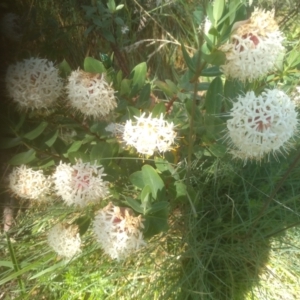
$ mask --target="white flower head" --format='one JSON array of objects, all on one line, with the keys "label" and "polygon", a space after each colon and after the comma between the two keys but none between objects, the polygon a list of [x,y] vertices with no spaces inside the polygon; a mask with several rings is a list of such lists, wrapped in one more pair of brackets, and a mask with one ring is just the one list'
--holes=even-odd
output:
[{"label": "white flower head", "polygon": [[36,171],[31,168],[25,166],[24,164],[19,167],[15,167],[9,176],[9,187],[12,192],[19,197],[26,199],[42,201],[47,199],[51,191],[51,187],[52,183],[51,179],[43,174],[42,170],[38,170]]},{"label": "white flower head", "polygon": [[20,109],[30,110],[39,109],[47,109],[53,105],[62,92],[63,84],[62,79],[59,77],[58,70],[51,61],[46,59],[34,58],[30,58],[9,66],[6,74],[5,81],[8,94],[18,105]]},{"label": "white flower head", "polygon": [[129,29],[127,25],[125,25],[121,27],[121,30],[122,34],[127,34],[125,33],[129,32]]},{"label": "white flower head", "polygon": [[117,107],[117,104],[115,96],[115,92],[111,85],[106,80],[104,74],[99,74],[89,73],[81,70],[77,70],[72,72],[68,79],[68,83],[66,87],[68,93],[68,97],[70,105],[74,108],[78,110],[86,116],[95,118],[100,117],[104,117],[106,116]]},{"label": "white flower head", "polygon": [[67,205],[76,205],[82,207],[86,206],[90,203],[94,203],[108,196],[109,192],[108,187],[108,182],[103,181],[103,176],[105,176],[103,167],[100,165],[88,163],[83,163],[80,159],[76,164],[72,165],[60,162],[60,163],[56,168],[56,170],[53,176],[56,193],[60,196]]},{"label": "white flower head", "polygon": [[252,81],[260,78],[274,69],[279,56],[284,50],[282,43],[284,38],[274,18],[274,12],[272,11],[266,12],[256,9],[252,14],[250,19],[235,23],[232,29],[231,43],[222,45],[219,49],[225,53],[226,57],[226,63],[220,67],[224,74],[229,77],[243,81]]},{"label": "white flower head", "polygon": [[151,156],[156,151],[161,152],[165,152],[171,149],[175,139],[176,135],[173,122],[170,123],[164,120],[162,113],[159,118],[152,118],[151,114],[146,118],[143,113],[139,118],[135,116],[136,122],[129,120],[125,123],[123,134],[123,139],[126,144],[135,148],[138,152],[142,154]]},{"label": "white flower head", "polygon": [[73,225],[58,223],[53,227],[49,230],[47,238],[48,243],[53,250],[59,255],[69,259],[75,255],[81,252],[80,248],[81,244],[81,241],[77,225]]},{"label": "white flower head", "polygon": [[21,41],[23,35],[22,34],[22,30],[20,24],[20,20],[19,16],[13,13],[7,13],[2,17],[1,24],[1,31],[4,36],[12,41],[17,42]]},{"label": "white flower head", "polygon": [[144,227],[141,215],[136,217],[130,208],[114,206],[111,202],[106,207],[99,211],[96,216],[93,223],[93,229],[98,241],[105,253],[109,255],[113,259],[121,260],[125,258],[135,251],[146,245],[146,243],[143,238],[142,230]]},{"label": "white flower head", "polygon": [[260,161],[266,155],[273,154],[276,158],[278,153],[282,153],[282,149],[286,154],[291,146],[290,140],[297,132],[298,121],[294,103],[290,99],[284,92],[276,89],[272,90],[267,89],[261,95],[257,96],[252,91],[243,96],[239,96],[236,103],[234,103],[230,113],[231,118],[227,122],[227,131],[226,138],[229,142],[233,156],[244,160],[245,162],[252,159]]}]

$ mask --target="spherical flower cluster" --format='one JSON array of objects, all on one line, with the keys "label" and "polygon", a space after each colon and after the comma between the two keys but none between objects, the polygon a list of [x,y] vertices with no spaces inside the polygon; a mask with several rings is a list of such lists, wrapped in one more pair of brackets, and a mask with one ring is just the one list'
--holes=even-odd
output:
[{"label": "spherical flower cluster", "polygon": [[138,152],[142,154],[151,156],[155,151],[164,152],[170,150],[176,136],[176,132],[174,130],[174,126],[173,122],[170,123],[164,120],[161,113],[160,118],[152,118],[151,114],[146,118],[143,113],[140,117],[135,117],[137,121],[135,122],[128,120],[125,125],[123,133],[123,139],[127,145],[133,146]]},{"label": "spherical flower cluster", "polygon": [[97,239],[105,253],[109,255],[113,259],[121,260],[125,258],[135,251],[146,245],[146,243],[143,238],[143,234],[141,230],[144,228],[141,215],[135,218],[133,211],[130,208],[114,206],[111,202],[106,207],[99,211],[96,216],[93,225],[93,230],[97,237]]},{"label": "spherical flower cluster", "polygon": [[243,81],[253,81],[265,75],[269,72],[273,70],[280,54],[284,51],[284,47],[282,46],[283,36],[279,30],[275,20],[274,19],[274,12],[266,12],[256,9],[252,14],[249,20],[238,22],[233,26],[231,40],[229,44],[222,45],[219,49],[224,52],[226,56],[226,63],[220,67],[226,76]]},{"label": "spherical flower cluster", "polygon": [[108,186],[108,182],[103,181],[102,177],[106,175],[102,172],[104,171],[101,165],[87,163],[83,163],[79,160],[75,165],[72,165],[60,162],[60,163],[56,168],[56,170],[53,175],[55,189],[57,193],[67,205],[76,205],[83,207],[91,203],[96,202],[104,198],[109,195]]},{"label": "spherical flower cluster", "polygon": [[115,92],[109,83],[105,79],[104,75],[85,72],[81,70],[77,70],[72,72],[68,79],[68,83],[66,87],[68,93],[68,97],[70,105],[74,108],[79,110],[83,114],[87,116],[95,117],[105,117],[113,110],[117,107],[117,103],[115,97]]},{"label": "spherical flower cluster", "polygon": [[234,103],[230,113],[231,118],[227,122],[228,131],[226,137],[231,147],[231,152],[234,156],[242,159],[246,162],[249,159],[260,160],[266,155],[271,153],[276,157],[277,153],[287,152],[291,144],[289,140],[294,136],[297,131],[298,122],[294,104],[286,94],[279,90],[276,89],[272,90],[265,90],[261,95],[257,96],[252,91],[243,96],[239,96],[236,103]]},{"label": "spherical flower cluster", "polygon": [[2,17],[1,24],[1,31],[3,35],[7,38],[12,41],[17,42],[21,41],[23,34],[22,36],[22,32],[20,24],[20,20],[19,16],[13,13],[7,13]]},{"label": "spherical flower cluster", "polygon": [[54,227],[50,229],[47,239],[50,246],[58,255],[68,258],[72,258],[75,255],[81,252],[80,248],[81,244],[81,240],[78,231],[78,225],[73,225],[58,223]]},{"label": "spherical flower cluster", "polygon": [[26,167],[25,165],[22,165],[13,169],[9,176],[9,188],[16,196],[27,199],[34,200],[42,201],[47,199],[47,197],[51,190],[52,183],[50,179],[45,176],[41,170],[36,171],[31,168]]},{"label": "spherical flower cluster", "polygon": [[46,59],[30,58],[9,66],[5,77],[6,87],[9,95],[18,105],[20,109],[46,109],[52,106],[56,100],[62,93],[63,83],[61,78],[59,77],[58,70],[51,61]]}]

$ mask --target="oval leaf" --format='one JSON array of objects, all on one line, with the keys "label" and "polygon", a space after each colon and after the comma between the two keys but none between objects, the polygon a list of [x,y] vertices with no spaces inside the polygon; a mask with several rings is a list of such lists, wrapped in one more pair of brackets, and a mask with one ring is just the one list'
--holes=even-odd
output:
[{"label": "oval leaf", "polygon": [[33,130],[25,134],[23,137],[27,139],[32,140],[36,138],[44,131],[48,124],[48,123],[44,121],[37,126],[39,127],[37,127]]},{"label": "oval leaf", "polygon": [[50,139],[49,139],[44,143],[49,147],[51,147],[55,142],[58,136],[58,130],[56,130],[56,132],[52,135]]},{"label": "oval leaf", "polygon": [[134,88],[134,90],[138,90],[137,91],[141,89],[145,82],[147,70],[147,67],[146,62],[142,62],[135,67],[134,68],[131,73],[130,78],[132,78],[132,85]]},{"label": "oval leaf", "polygon": [[28,150],[29,151],[19,153],[12,158],[10,159],[8,163],[12,165],[19,165],[26,164],[34,160],[35,159],[36,151],[32,149]]},{"label": "oval leaf", "polygon": [[20,137],[15,137],[17,138],[2,138],[0,141],[0,148],[2,149],[6,149],[14,147],[20,144],[21,144],[22,140]]},{"label": "oval leaf", "polygon": [[216,23],[221,17],[223,13],[225,2],[224,0],[216,0],[214,1],[213,10],[213,16]]},{"label": "oval leaf", "polygon": [[129,176],[129,178],[130,182],[136,187],[140,189],[144,189],[142,188],[146,185],[145,184],[143,180],[143,176],[142,171],[138,171],[133,173]]},{"label": "oval leaf", "polygon": [[145,185],[149,185],[152,195],[154,199],[157,199],[158,193],[162,194],[161,193],[164,189],[164,183],[163,181],[154,168],[149,165],[144,165],[142,168],[142,174],[143,180]]},{"label": "oval leaf", "polygon": [[84,69],[86,72],[95,73],[105,73],[106,71],[106,70],[102,62],[91,57],[86,57],[84,61]]}]

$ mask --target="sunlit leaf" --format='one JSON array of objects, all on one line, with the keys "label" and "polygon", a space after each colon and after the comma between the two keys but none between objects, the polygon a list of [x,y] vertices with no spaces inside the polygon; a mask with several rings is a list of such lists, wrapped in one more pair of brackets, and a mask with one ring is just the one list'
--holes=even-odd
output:
[{"label": "sunlit leaf", "polygon": [[62,77],[66,78],[71,74],[72,70],[70,66],[66,60],[64,59],[58,66],[59,69],[61,74],[62,74]]},{"label": "sunlit leaf", "polygon": [[[141,89],[145,82],[147,70],[147,67],[146,62],[143,62],[135,66],[131,72],[130,77],[132,80],[132,86],[135,91],[139,91]],[[132,91],[131,90],[131,95],[136,93]]]},{"label": "sunlit leaf", "polygon": [[217,22],[221,17],[223,13],[225,4],[225,0],[214,0],[213,9],[213,14],[215,22]]},{"label": "sunlit leaf", "polygon": [[144,189],[143,188],[145,185],[143,178],[143,176],[142,171],[137,171],[133,173],[132,173],[129,177],[130,182],[135,186],[140,189]]},{"label": "sunlit leaf", "polygon": [[25,134],[23,137],[30,140],[34,140],[36,138],[41,134],[42,134],[42,133],[48,125],[48,123],[44,121],[42,122],[33,130]]},{"label": "sunlit leaf", "polygon": [[91,57],[86,57],[84,61],[84,69],[86,72],[95,73],[105,73],[106,71],[106,70],[102,62]]},{"label": "sunlit leaf", "polygon": [[156,199],[159,192],[162,192],[164,188],[164,182],[153,167],[149,165],[144,165],[142,168],[142,177],[145,185],[149,185],[150,189],[151,187],[151,192],[154,199]]}]

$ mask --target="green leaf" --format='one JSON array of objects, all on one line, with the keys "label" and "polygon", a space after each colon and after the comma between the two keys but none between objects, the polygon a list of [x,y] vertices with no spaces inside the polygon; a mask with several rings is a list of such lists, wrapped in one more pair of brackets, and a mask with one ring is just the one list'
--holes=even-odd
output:
[{"label": "green leaf", "polygon": [[239,95],[243,94],[244,88],[243,83],[237,80],[232,80],[226,79],[224,87],[224,96],[225,98],[233,100],[234,99]]},{"label": "green leaf", "polygon": [[143,208],[143,215],[148,210],[151,205],[151,189],[149,185],[145,185],[143,189],[142,188],[141,196],[141,200],[142,204],[141,205]]},{"label": "green leaf", "polygon": [[36,151],[32,149],[28,150],[29,151],[19,153],[13,157],[7,162],[12,165],[16,165],[27,164],[35,159]]},{"label": "green leaf", "polygon": [[149,106],[151,102],[150,99],[151,87],[149,83],[142,88],[140,95],[138,99],[136,104],[138,108],[145,108]]},{"label": "green leaf", "polygon": [[166,83],[162,81],[158,81],[160,80],[156,81],[155,80],[155,85],[165,93],[168,97],[172,97],[174,93],[173,92],[172,88]]},{"label": "green leaf", "polygon": [[300,65],[300,53],[297,49],[293,49],[289,54],[289,56],[287,58],[287,63],[289,68],[293,68],[297,66],[299,63]]},{"label": "green leaf", "polygon": [[82,144],[82,142],[80,141],[74,141],[70,147],[68,148],[67,153],[75,152],[78,151]]},{"label": "green leaf", "polygon": [[[32,280],[40,277],[50,272],[51,272],[52,275],[54,271],[59,268],[66,265],[66,261],[64,260],[62,260],[58,262],[45,269],[44,269],[36,274],[29,278],[29,280]],[[42,265],[41,261],[40,263],[39,261],[39,266]],[[23,269],[19,271],[20,273]]]},{"label": "green leaf", "polygon": [[165,103],[161,102],[161,103],[156,104],[152,110],[152,117],[154,117],[159,118],[162,113],[164,115],[166,112],[166,108]]},{"label": "green leaf", "polygon": [[79,227],[79,233],[81,237],[86,231],[87,231],[89,227],[91,222],[91,218],[87,216],[83,216],[78,218],[72,223],[78,225]]},{"label": "green leaf", "polygon": [[223,86],[222,81],[220,77],[216,77],[211,83],[209,88],[207,92],[205,102],[206,112],[213,115],[218,114],[221,112],[222,101],[223,97]]},{"label": "green leaf", "polygon": [[212,66],[214,67],[210,67],[205,69],[201,72],[201,76],[210,77],[214,77],[219,76],[223,74],[219,67],[217,66]]},{"label": "green leaf", "polygon": [[187,193],[187,188],[185,184],[181,181],[177,181],[174,183],[176,190],[176,198],[182,197],[186,197]]},{"label": "green leaf", "polygon": [[121,82],[121,86],[120,95],[122,96],[127,95],[125,96],[129,96],[131,90],[130,85],[131,87],[131,83],[132,81],[128,79],[123,79]]},{"label": "green leaf", "polygon": [[104,142],[98,142],[91,150],[90,157],[90,161],[93,163],[95,161],[102,164],[103,165],[107,165],[110,163],[112,156],[112,148],[111,144]]},{"label": "green leaf", "polygon": [[235,1],[230,1],[229,4],[229,23],[231,24],[233,23],[235,19],[236,12],[237,6],[241,3],[236,3],[241,1],[239,0],[233,0]]},{"label": "green leaf", "polygon": [[143,180],[145,185],[149,185],[150,186],[152,195],[154,199],[157,199],[157,196],[161,194],[165,188],[163,180],[161,178],[153,167],[149,165],[144,165],[142,168],[142,174]]},{"label": "green leaf", "polygon": [[208,2],[206,8],[206,13],[208,17],[212,24],[216,23],[215,22],[214,17],[214,9],[213,4],[212,2]]},{"label": "green leaf", "polygon": [[101,31],[102,36],[108,41],[112,43],[115,43],[115,39],[112,33],[110,32],[112,31],[107,31],[106,28],[105,29]]},{"label": "green leaf", "polygon": [[151,210],[144,216],[145,218],[145,229],[144,234],[146,238],[149,238],[159,233],[168,229],[168,203],[164,201],[165,202],[158,202],[153,204]]},{"label": "green leaf", "polygon": [[53,166],[55,165],[55,161],[52,159],[47,158],[46,160],[40,161],[39,160],[38,167],[41,169],[47,169],[48,167]]},{"label": "green leaf", "polygon": [[137,120],[133,117],[136,116],[140,116],[140,111],[136,108],[132,106],[127,106],[128,118],[135,121]]},{"label": "green leaf", "polygon": [[14,147],[21,144],[22,140],[20,137],[15,137],[17,138],[1,138],[0,141],[0,149],[6,149]]},{"label": "green leaf", "polygon": [[126,197],[126,199],[125,203],[130,206],[133,210],[139,213],[143,214],[144,211],[143,208],[142,208],[140,203],[134,199],[130,198],[131,197]]},{"label": "green leaf", "polygon": [[143,62],[135,66],[130,75],[130,77],[132,80],[132,85],[134,92],[132,91],[131,90],[131,95],[135,94],[135,92],[140,90],[144,84],[146,79],[147,67],[146,62]]},{"label": "green leaf", "polygon": [[50,139],[49,139],[44,143],[49,147],[51,147],[55,142],[58,136],[58,131],[57,129],[53,135],[52,135]]},{"label": "green leaf", "polygon": [[140,189],[144,189],[143,188],[145,185],[143,178],[143,176],[142,171],[137,171],[133,173],[129,176],[129,178],[130,182],[136,187]]},{"label": "green leaf", "polygon": [[90,128],[90,130],[92,133],[96,133],[101,135],[102,134],[106,133],[106,132],[105,128],[107,127],[107,123],[102,123],[98,122],[100,123],[94,123]]},{"label": "green leaf", "polygon": [[215,22],[217,22],[222,16],[224,9],[225,4],[225,0],[214,0],[213,9],[213,14]]},{"label": "green leaf", "polygon": [[41,134],[42,134],[42,133],[48,125],[48,123],[44,121],[37,126],[39,127],[37,127],[33,130],[25,134],[23,137],[30,140],[34,140],[36,138]]},{"label": "green leaf", "polygon": [[210,64],[219,66],[224,64],[226,60],[226,56],[225,53],[219,50],[215,50],[210,54],[209,55],[202,52],[202,55],[206,62],[208,62]]},{"label": "green leaf", "polygon": [[173,94],[177,94],[179,91],[179,90],[176,84],[170,80],[167,79],[165,80],[167,84],[170,88],[172,90]]},{"label": "green leaf", "polygon": [[194,73],[195,73],[195,68],[194,63],[192,59],[189,55],[185,48],[184,44],[181,44],[182,54],[183,52],[183,57],[189,69]]},{"label": "green leaf", "polygon": [[71,74],[72,70],[70,66],[66,60],[64,59],[58,66],[59,70],[62,75],[62,77],[66,78]]},{"label": "green leaf", "polygon": [[106,70],[102,62],[91,57],[86,57],[84,61],[84,71],[92,73],[99,73],[101,74],[106,72]]},{"label": "green leaf", "polygon": [[116,5],[114,0],[108,0],[107,6],[110,12],[110,13],[114,13],[116,10]]}]

